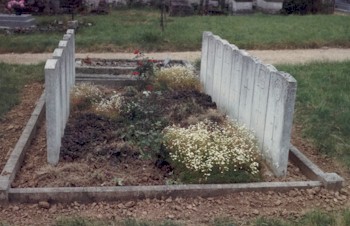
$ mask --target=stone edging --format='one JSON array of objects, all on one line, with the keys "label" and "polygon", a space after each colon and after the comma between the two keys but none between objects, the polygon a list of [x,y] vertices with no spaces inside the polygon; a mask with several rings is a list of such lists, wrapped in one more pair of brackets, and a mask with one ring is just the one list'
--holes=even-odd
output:
[{"label": "stone edging", "polygon": [[12,182],[15,178],[17,172],[20,168],[24,158],[26,150],[28,149],[33,138],[35,137],[37,128],[44,115],[45,109],[44,111],[45,103],[45,90],[36,104],[36,106],[21,135],[7,161],[4,167],[0,176],[0,202],[8,199],[7,194]]},{"label": "stone edging", "polygon": [[8,160],[0,177],[0,203],[13,202],[31,203],[40,201],[61,202],[69,203],[74,201],[85,202],[128,200],[142,199],[146,198],[177,197],[189,197],[194,196],[210,197],[239,192],[246,192],[259,191],[257,192],[271,191],[286,192],[295,189],[306,189],[316,187],[323,187],[336,190],[341,189],[344,179],[335,173],[325,173],[320,169],[296,148],[293,145],[290,150],[290,160],[295,163],[311,181],[281,182],[265,182],[253,183],[231,184],[215,184],[193,185],[171,185],[149,186],[134,186],[112,187],[69,187],[47,188],[10,188],[10,187],[23,160],[26,151],[30,143],[36,134],[36,130],[44,115],[45,109],[45,90],[39,100],[22,134]]}]

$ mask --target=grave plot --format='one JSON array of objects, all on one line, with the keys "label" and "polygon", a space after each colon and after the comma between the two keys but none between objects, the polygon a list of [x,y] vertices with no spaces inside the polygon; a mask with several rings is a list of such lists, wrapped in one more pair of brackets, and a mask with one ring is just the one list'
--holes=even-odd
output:
[{"label": "grave plot", "polygon": [[[201,72],[199,80],[190,68],[178,66],[157,71],[154,78],[140,67],[126,63],[133,73],[125,76],[124,80],[133,75],[133,84],[129,85],[121,84],[117,74],[106,80],[99,75],[98,85],[82,83],[73,88],[74,80],[84,81],[84,74],[74,72],[74,32],[70,31],[54,53],[53,59],[49,59],[46,64],[46,99],[42,96],[18,144],[6,165],[0,177],[1,198],[5,201],[34,202],[42,201],[57,202],[116,200],[128,200],[132,199],[187,196],[215,196],[235,192],[263,191],[270,190],[282,192],[298,188],[310,188],[323,186],[330,189],[339,189],[342,185],[342,178],[336,174],[323,172],[294,147],[289,144],[290,132],[283,142],[283,148],[273,152],[268,148],[259,152],[260,140],[255,141],[241,125],[242,120],[254,131],[254,118],[248,116],[258,112],[249,109],[259,110],[260,105],[254,106],[254,95],[249,93],[255,86],[264,87],[262,82],[255,83],[255,72],[268,78],[269,71],[249,67],[251,62],[255,65],[256,61],[219,38],[209,33],[204,33]],[[240,79],[245,97],[239,97],[238,123],[233,123],[223,112],[232,117],[226,103],[231,104],[230,93],[225,93],[225,88],[231,84],[227,79],[237,78],[238,73],[248,75]],[[287,98],[282,94],[272,98],[275,104],[273,109],[277,109],[281,99]],[[277,163],[279,152],[283,151],[282,166]],[[46,121],[41,120],[46,106]],[[259,97],[264,97],[262,90],[255,89],[260,91]],[[278,72],[273,71],[274,77],[278,76]],[[162,73],[167,70],[166,76],[162,77]],[[30,141],[34,136],[33,144],[29,145]],[[39,127],[36,137],[34,130]],[[180,78],[173,80],[174,74]],[[206,150],[201,146],[210,146]],[[278,123],[276,119],[271,125]],[[214,155],[209,154],[215,149]],[[181,151],[185,146],[186,152]],[[204,86],[204,93],[200,86]],[[124,66],[121,62],[118,67]],[[238,139],[232,139],[235,135]]]}]

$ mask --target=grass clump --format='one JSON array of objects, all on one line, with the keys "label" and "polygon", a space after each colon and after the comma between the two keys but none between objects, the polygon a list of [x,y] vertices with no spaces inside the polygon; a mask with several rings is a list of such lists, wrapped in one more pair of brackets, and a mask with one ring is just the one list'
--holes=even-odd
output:
[{"label": "grass clump", "polygon": [[228,183],[233,181],[238,182],[242,182],[246,180],[256,180],[259,175],[259,157],[258,150],[253,135],[246,129],[227,120],[221,125],[208,120],[204,120],[194,125],[191,125],[187,128],[182,128],[175,125],[165,128],[165,148],[169,151],[170,161],[175,165],[181,180],[185,182],[210,182],[213,180],[223,183]]},{"label": "grass clump", "polygon": [[179,91],[190,90],[190,89],[198,91],[201,91],[201,86],[197,76],[195,75],[194,71],[188,68],[189,67],[179,66],[172,66],[174,67],[166,68],[162,68],[156,72],[155,82],[160,88],[161,89],[167,89]]},{"label": "grass clump", "polygon": [[348,138],[350,137],[350,95],[349,91],[350,83],[350,61],[333,63],[325,62],[312,63],[303,65],[280,65],[277,69],[286,71],[291,74],[297,79],[298,83],[295,118],[297,123],[300,127],[304,136],[311,139],[320,152],[336,157],[345,163],[345,165],[350,169],[350,142]]},{"label": "grass clump", "polygon": [[56,226],[104,226],[109,225],[108,222],[104,222],[100,220],[99,221],[95,220],[91,220],[84,218],[78,217],[74,217],[76,218],[63,218],[56,221],[53,225]]},{"label": "grass clump", "polygon": [[33,82],[42,82],[44,77],[43,68],[44,68],[43,64],[35,65],[15,65],[0,63],[0,118],[14,106],[19,103],[19,95],[23,87],[27,84]]}]

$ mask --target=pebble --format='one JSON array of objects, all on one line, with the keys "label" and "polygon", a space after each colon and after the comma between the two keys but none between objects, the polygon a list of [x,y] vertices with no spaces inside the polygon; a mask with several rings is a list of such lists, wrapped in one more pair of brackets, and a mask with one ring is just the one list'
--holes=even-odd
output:
[{"label": "pebble", "polygon": [[174,205],[174,210],[181,211],[182,210],[181,206],[177,205],[175,207]]},{"label": "pebble", "polygon": [[49,209],[50,208],[50,204],[46,201],[42,201],[38,203],[38,205],[40,208]]},{"label": "pebble", "polygon": [[259,210],[255,209],[253,210],[253,214],[258,215],[260,214]]},{"label": "pebble", "polygon": [[275,203],[276,206],[278,206],[282,204],[282,201],[281,200],[277,200]]},{"label": "pebble", "polygon": [[130,201],[126,203],[125,206],[127,208],[131,208],[135,206],[137,204],[133,201]]}]

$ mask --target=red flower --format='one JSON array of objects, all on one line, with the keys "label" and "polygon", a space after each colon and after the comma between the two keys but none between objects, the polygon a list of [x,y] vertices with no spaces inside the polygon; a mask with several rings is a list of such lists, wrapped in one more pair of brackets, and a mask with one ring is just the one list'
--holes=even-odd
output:
[{"label": "red flower", "polygon": [[135,51],[134,49],[134,54],[139,54],[140,52],[137,48]]},{"label": "red flower", "polygon": [[154,87],[151,85],[147,85],[146,88],[147,91],[153,91]]},{"label": "red flower", "polygon": [[142,67],[143,63],[142,61],[138,61],[137,63],[140,67],[141,65]]},{"label": "red flower", "polygon": [[149,59],[148,62],[152,63],[156,63],[157,61],[158,60]]},{"label": "red flower", "polygon": [[140,74],[138,71],[134,71],[133,74],[134,75],[136,76]]}]

